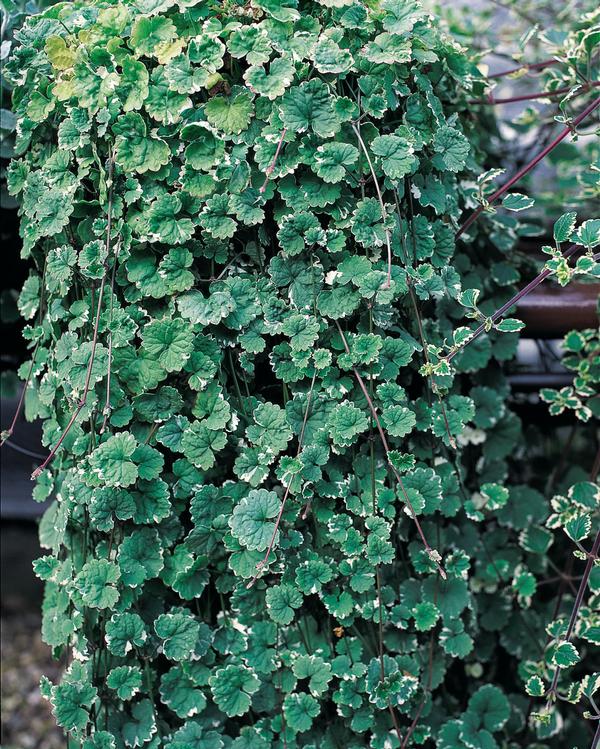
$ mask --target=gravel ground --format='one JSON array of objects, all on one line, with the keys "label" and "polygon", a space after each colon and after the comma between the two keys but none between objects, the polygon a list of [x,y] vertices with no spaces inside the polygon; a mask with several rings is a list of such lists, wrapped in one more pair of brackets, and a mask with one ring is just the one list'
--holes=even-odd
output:
[{"label": "gravel ground", "polygon": [[39,694],[39,679],[44,674],[55,682],[61,666],[52,660],[50,650],[42,641],[39,633],[40,625],[39,617],[34,613],[3,614],[1,621],[1,739],[2,749],[64,749],[66,743],[61,733],[55,726],[48,704]]}]

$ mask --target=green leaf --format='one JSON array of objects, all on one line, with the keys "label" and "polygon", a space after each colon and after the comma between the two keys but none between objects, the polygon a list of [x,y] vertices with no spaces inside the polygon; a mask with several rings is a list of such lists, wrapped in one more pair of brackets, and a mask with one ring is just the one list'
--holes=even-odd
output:
[{"label": "green leaf", "polygon": [[54,688],[52,694],[53,711],[58,725],[67,731],[82,730],[87,726],[91,719],[90,712],[97,698],[97,689],[90,684],[72,683],[65,682]]},{"label": "green leaf", "polygon": [[571,212],[567,212],[561,215],[554,224],[553,233],[553,237],[558,244],[569,240],[575,227],[577,218],[577,213],[573,211]]},{"label": "green leaf", "polygon": [[299,679],[308,679],[308,686],[311,693],[315,696],[320,695],[326,691],[329,683],[332,678],[331,665],[319,656],[313,655],[301,655],[293,662],[293,673]]},{"label": "green leaf", "polygon": [[154,629],[162,644],[162,651],[168,660],[179,661],[185,661],[192,657],[200,630],[200,626],[193,616],[182,611],[177,611],[173,613],[161,614],[154,623]]},{"label": "green leaf", "polygon": [[269,69],[268,73],[262,65],[255,65],[248,68],[244,75],[244,79],[250,90],[262,96],[266,96],[268,99],[273,100],[283,95],[285,91],[289,86],[293,79],[295,70],[292,60],[286,57],[279,57],[269,62]]},{"label": "green leaf", "polygon": [[502,201],[502,205],[505,209],[516,212],[528,209],[534,205],[535,200],[525,195],[518,193],[513,193],[506,196]]},{"label": "green leaf", "polygon": [[418,679],[408,671],[399,670],[396,660],[384,654],[383,661],[383,668],[385,676],[382,677],[382,670],[381,659],[375,657],[370,661],[367,672],[366,687],[369,697],[369,701],[381,710],[390,705],[402,705],[409,700],[416,690],[418,685]]},{"label": "green leaf", "polygon": [[[263,551],[267,549],[275,531],[275,519],[279,513],[281,506],[281,502],[277,495],[264,489],[250,491],[247,497],[243,498],[238,505],[234,507],[229,523],[234,537],[238,539],[242,545],[251,550]],[[279,532],[277,532],[274,543],[277,543]]]},{"label": "green leaf", "polygon": [[143,350],[167,372],[179,372],[191,355],[194,340],[193,331],[180,318],[171,319],[157,320],[151,322],[144,328],[142,342]]},{"label": "green leaf", "polygon": [[298,608],[302,605],[303,598],[301,593],[295,588],[289,584],[273,585],[266,592],[266,601],[269,615],[274,622],[281,625],[287,625],[294,619],[294,610]]},{"label": "green leaf", "polygon": [[401,179],[408,174],[417,166],[418,162],[414,155],[414,149],[411,143],[407,139],[393,135],[383,135],[375,138],[371,143],[371,149],[380,159],[384,173],[392,179]]},{"label": "green leaf", "polygon": [[443,169],[453,172],[458,172],[463,169],[470,151],[470,146],[469,142],[462,133],[452,127],[444,126],[437,130],[434,136],[433,145],[434,149],[437,154],[435,161],[441,165]]},{"label": "green leaf", "polygon": [[478,725],[491,732],[500,730],[505,724],[510,716],[510,703],[504,694],[501,689],[491,684],[486,684],[478,689],[475,693],[469,700],[467,714],[476,718]]},{"label": "green leaf", "polygon": [[589,219],[581,224],[575,232],[573,238],[576,244],[580,244],[589,249],[592,249],[600,244],[600,219]]},{"label": "green leaf", "polygon": [[333,100],[326,85],[318,77],[288,90],[283,96],[281,104],[281,115],[284,126],[292,132],[302,133],[310,130],[318,136],[323,137],[330,137],[336,134],[340,127],[340,119],[333,106]]},{"label": "green leaf", "polygon": [[383,245],[386,239],[386,233],[380,205],[376,198],[367,198],[356,203],[356,209],[353,214],[352,232],[358,242],[365,246],[379,246]]},{"label": "green leaf", "polygon": [[422,602],[416,605],[412,613],[415,621],[415,626],[418,631],[427,631],[433,628],[440,616],[439,611],[433,603],[427,602]]},{"label": "green leaf", "polygon": [[139,113],[129,112],[118,118],[113,128],[116,138],[115,144],[116,154],[116,162],[127,171],[133,171],[141,174],[149,171],[155,172],[168,163],[170,156],[170,151],[166,142],[162,139],[147,135],[147,126]]},{"label": "green leaf", "polygon": [[382,414],[382,422],[389,435],[396,437],[403,437],[411,432],[416,423],[416,418],[413,412],[406,407],[398,405],[394,405],[385,409]]},{"label": "green leaf", "polygon": [[[346,50],[341,49],[335,41],[331,38],[321,37],[314,51],[314,64],[316,69],[322,73],[338,74],[348,71],[353,65],[353,59],[351,54]],[[340,1],[334,0],[334,4]]]},{"label": "green leaf", "polygon": [[92,559],[85,563],[75,579],[75,585],[80,594],[84,604],[92,608],[104,609],[113,608],[119,599],[119,592],[117,587],[120,577],[119,567],[114,563],[104,559]]},{"label": "green leaf", "polygon": [[132,612],[116,613],[112,617],[106,624],[106,641],[109,651],[114,654],[120,656],[124,656],[133,649],[142,647],[146,641],[147,635],[143,621],[138,614]]},{"label": "green leaf", "polygon": [[253,415],[254,423],[246,428],[246,435],[250,442],[271,453],[276,454],[285,450],[292,436],[292,432],[287,422],[285,410],[275,404],[269,403],[262,403],[257,406]]},{"label": "green leaf", "polygon": [[345,179],[349,172],[349,168],[354,166],[358,160],[359,152],[357,148],[351,144],[335,142],[330,142],[319,146],[315,155],[315,163],[311,166],[319,177],[328,183],[336,183]]},{"label": "green leaf", "polygon": [[356,437],[367,429],[369,423],[365,414],[351,402],[344,402],[336,406],[332,412],[329,423],[329,432],[334,445],[341,447],[346,447],[352,444],[356,441]]},{"label": "green leaf", "polygon": [[192,678],[179,666],[175,666],[161,676],[160,687],[161,701],[168,707],[180,718],[189,718],[202,712],[206,705],[206,698],[201,689],[199,689]]},{"label": "green leaf", "polygon": [[122,432],[111,437],[94,450],[89,457],[89,464],[92,472],[107,486],[126,487],[134,483],[138,477],[138,469],[133,458],[137,443],[133,435],[127,432]]},{"label": "green leaf", "polygon": [[209,683],[216,705],[230,717],[245,715],[250,708],[252,695],[259,689],[260,682],[251,669],[241,665],[230,664],[223,668],[217,669],[209,679]]},{"label": "green leaf", "polygon": [[230,96],[219,95],[209,99],[205,107],[206,118],[213,127],[229,135],[240,133],[248,127],[253,113],[253,107],[250,95],[240,87],[234,87]]},{"label": "green leaf", "polygon": [[157,577],[163,566],[163,553],[157,531],[149,528],[142,528],[124,538],[119,548],[118,561],[121,572],[121,578],[124,584],[134,588],[143,584],[146,580]]},{"label": "green leaf", "polygon": [[440,643],[445,652],[451,656],[463,659],[473,650],[474,644],[472,637],[464,631],[464,625],[459,621],[456,623],[451,623],[442,629],[440,635]]},{"label": "green leaf", "polygon": [[191,106],[191,100],[187,95],[171,90],[163,66],[154,69],[150,77],[150,84],[144,104],[146,110],[155,121],[168,125],[181,121],[181,112]]},{"label": "green leaf", "polygon": [[320,712],[319,704],[315,698],[306,693],[294,693],[286,696],[283,705],[283,710],[286,721],[286,723],[293,732],[304,732],[311,728],[314,719]]},{"label": "green leaf", "polygon": [[134,695],[140,691],[142,684],[142,670],[137,666],[119,666],[112,669],[108,675],[106,681],[107,686],[112,690],[114,690],[120,700],[130,700]]},{"label": "green leaf", "polygon": [[580,542],[589,536],[592,528],[592,521],[590,515],[579,514],[574,517],[567,520],[564,525],[564,529],[568,536],[575,542]]},{"label": "green leaf", "polygon": [[205,423],[198,421],[194,421],[189,428],[185,430],[181,441],[181,450],[194,466],[203,470],[207,470],[216,464],[216,454],[225,447],[227,440],[226,434],[222,431],[215,431],[207,427]]},{"label": "green leaf", "polygon": [[122,735],[125,745],[129,747],[140,747],[147,743],[157,731],[156,721],[153,703],[150,700],[146,699],[135,704],[131,710],[131,719],[123,723]]},{"label": "green leaf", "polygon": [[525,687],[527,694],[533,697],[542,697],[546,691],[546,687],[542,679],[538,676],[533,675],[528,679]]},{"label": "green leaf", "polygon": [[148,230],[150,238],[155,241],[167,244],[181,244],[187,242],[193,234],[194,228],[191,219],[178,217],[182,205],[179,197],[173,193],[161,196],[154,201],[146,212]]},{"label": "green leaf", "polygon": [[159,56],[161,48],[163,48],[175,39],[176,35],[176,30],[175,26],[171,20],[167,18],[158,16],[153,18],[141,17],[136,20],[131,30],[131,45],[138,55]]}]

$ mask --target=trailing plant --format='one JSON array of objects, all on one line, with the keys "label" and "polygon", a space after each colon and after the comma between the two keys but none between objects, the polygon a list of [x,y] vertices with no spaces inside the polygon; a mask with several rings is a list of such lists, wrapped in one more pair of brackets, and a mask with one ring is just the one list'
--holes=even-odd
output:
[{"label": "trailing plant", "polygon": [[[18,234],[15,222],[10,219],[16,214],[17,202],[13,196],[9,195],[6,186],[6,169],[10,160],[14,155],[14,143],[17,118],[12,110],[11,95],[11,87],[4,74],[4,69],[12,48],[14,31],[22,26],[26,18],[38,11],[42,7],[47,7],[50,3],[44,0],[40,3],[6,0],[0,9],[0,209],[3,213],[2,218],[2,239],[4,248],[8,255],[13,255],[15,247],[18,247]],[[15,371],[20,358],[20,318],[17,302],[18,294],[17,287],[28,272],[24,268],[22,273],[17,276],[18,281],[9,273],[5,274],[0,293],[0,322],[4,344],[2,354],[2,368],[0,372],[0,390],[2,398],[13,397],[19,393],[20,384]],[[19,343],[14,348],[6,342],[7,337]],[[18,263],[18,252],[15,257],[15,262],[8,265],[9,269]]]},{"label": "trailing plant", "polygon": [[[525,143],[532,143],[535,155],[515,148],[511,138],[504,145],[501,160],[513,173],[512,178],[483,202],[479,212],[501,197],[506,187],[518,182],[527,194],[511,194],[502,201],[509,210],[526,211],[529,219],[541,223],[543,232],[552,235],[555,244],[541,249],[552,258],[538,275],[488,320],[484,319],[474,334],[467,334],[467,342],[483,332],[489,324],[550,276],[564,286],[575,276],[599,275],[593,248],[598,245],[598,219],[586,222],[584,232],[589,231],[587,255],[572,263],[568,260],[578,252],[575,244],[562,252],[560,242],[567,241],[574,228],[577,214],[592,215],[600,188],[598,174],[588,166],[597,160],[598,138],[582,139],[574,143],[564,140],[569,131],[577,134],[576,123],[565,111],[575,98],[589,99],[588,107],[596,111],[600,103],[597,94],[600,59],[597,54],[598,10],[577,17],[566,28],[551,28],[557,20],[552,12],[549,19],[542,14],[543,3],[531,3],[531,9],[519,2],[518,6],[502,5],[511,12],[509,38],[515,62],[535,49],[539,60],[518,64],[489,76],[490,94],[472,103],[484,106],[511,105],[502,115],[512,131],[521,134]],[[546,629],[547,641],[541,658],[523,662],[520,673],[530,675],[525,690],[534,698],[543,698],[546,706],[531,715],[560,734],[560,714],[555,707],[560,701],[580,705],[585,717],[598,720],[598,708],[594,696],[598,688],[598,674],[592,667],[569,680],[561,674],[579,655],[572,641],[580,634],[587,643],[598,643],[595,634],[598,587],[595,578],[600,536],[595,530],[599,522],[597,479],[600,468],[600,452],[596,453],[591,471],[582,472],[577,465],[565,470],[573,460],[577,442],[597,445],[598,433],[592,420],[598,409],[598,339],[596,330],[572,331],[564,338],[562,365],[576,373],[572,384],[558,390],[542,389],[539,396],[550,405],[550,413],[557,416],[571,409],[579,421],[589,425],[583,430],[574,423],[567,433],[564,448],[545,488],[548,493],[561,481],[562,494],[552,497],[552,512],[545,525],[553,530],[562,528],[574,545],[563,571],[557,566],[558,594]],[[498,97],[492,87],[508,82],[512,89],[508,95]],[[518,50],[514,49],[515,21],[523,27]],[[548,162],[540,177],[531,169],[547,155]],[[591,746],[596,749],[600,741],[600,726],[597,722]],[[573,578],[574,558],[579,559],[582,576]],[[567,122],[567,128],[557,132],[555,122]],[[489,31],[494,37],[499,24],[493,23]],[[564,602],[570,587],[574,601]],[[498,48],[495,39],[490,44],[493,55]],[[532,102],[549,102],[542,110]],[[549,219],[559,217],[552,230]],[[562,428],[552,430],[562,439]],[[566,206],[578,209],[562,214]],[[518,103],[525,108],[516,112]]]},{"label": "trailing plant", "polygon": [[[543,1],[493,3],[476,13],[469,4],[462,8],[446,3],[435,6],[455,36],[471,46],[479,46],[479,67],[489,72],[485,95],[472,103],[496,109],[500,124],[496,145],[492,144],[504,169],[513,174],[557,134],[557,122],[570,121],[570,107],[597,98],[600,84],[600,59],[597,40],[600,18],[597,7],[592,3],[564,4],[559,13],[555,3]],[[564,140],[548,154],[543,167],[520,182],[520,189],[536,197],[536,207],[528,213],[529,231],[534,231],[534,221],[547,230],[565,210],[577,210],[580,216],[588,218],[595,216],[599,190],[597,171],[589,166],[598,162],[599,146],[597,137]],[[580,130],[584,133],[593,133],[593,126],[587,125]]]},{"label": "trailing plant", "polygon": [[[442,32],[436,20],[416,3],[258,0],[220,3],[140,0],[62,3],[25,24],[9,66],[19,127],[8,187],[20,200],[23,255],[37,264],[18,299],[32,358],[21,367],[26,415],[43,419],[48,458],[35,470],[37,500],[55,496],[40,525],[41,544],[51,552],[36,561],[35,571],[46,583],[42,636],[69,664],[60,684],[41,683],[59,724],[83,749],[157,748],[390,747],[429,744],[441,749],[585,743],[590,729],[572,708],[538,723],[527,720],[531,677],[548,678],[543,666],[521,666],[543,643],[552,603],[537,590],[551,569],[552,530],[571,521],[524,464],[521,421],[511,407],[504,363],[514,357],[521,323],[501,318],[523,294],[509,258],[520,227],[506,210],[520,208],[521,196],[492,213],[489,187],[498,174],[484,166],[487,133],[473,120],[471,100],[483,98],[487,83],[471,55]],[[596,272],[597,222],[569,219],[537,284],[560,270],[577,253],[577,274]],[[591,629],[578,628],[583,644],[572,653],[572,628],[554,630],[552,698],[585,655]],[[572,102],[568,117],[582,123],[595,109]],[[586,552],[587,581],[597,587],[593,548]]]}]

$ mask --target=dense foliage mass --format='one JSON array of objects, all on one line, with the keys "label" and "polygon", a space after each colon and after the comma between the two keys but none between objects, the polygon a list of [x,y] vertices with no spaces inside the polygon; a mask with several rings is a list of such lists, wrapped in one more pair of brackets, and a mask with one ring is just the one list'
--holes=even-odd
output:
[{"label": "dense foliage mass", "polygon": [[[456,242],[460,216],[478,206],[498,172],[481,172],[480,134],[468,100],[483,96],[485,81],[473,58],[441,31],[434,19],[414,2],[255,0],[248,2],[139,1],[62,3],[27,22],[9,66],[18,128],[8,187],[21,201],[23,254],[37,263],[18,301],[32,348],[26,414],[44,419],[44,439],[55,461],[37,472],[36,499],[56,495],[41,524],[41,541],[50,552],[35,563],[46,584],[43,636],[56,651],[71,654],[62,683],[41,685],[61,726],[83,749],[233,749],[434,746],[438,749],[491,749],[512,744],[556,747],[587,740],[587,726],[553,707],[557,684],[587,710],[598,678],[570,679],[598,628],[592,605],[579,613],[576,648],[563,618],[552,623],[554,599],[537,595],[537,581],[547,575],[554,529],[585,545],[597,511],[597,489],[581,474],[565,497],[544,495],[515,460],[524,449],[502,364],[514,357],[521,323],[489,316],[511,296],[520,273],[508,261],[519,227],[507,212],[488,213]],[[573,241],[582,253],[577,272],[591,272],[599,224],[567,214],[557,224],[551,262],[569,276],[559,252]],[[545,721],[530,722],[531,696],[545,696],[556,671]],[[571,342],[575,358],[595,345],[592,331]],[[523,210],[531,202],[515,193],[505,199],[505,210]],[[557,410],[561,394],[545,393]],[[589,586],[600,591],[597,568]]]}]

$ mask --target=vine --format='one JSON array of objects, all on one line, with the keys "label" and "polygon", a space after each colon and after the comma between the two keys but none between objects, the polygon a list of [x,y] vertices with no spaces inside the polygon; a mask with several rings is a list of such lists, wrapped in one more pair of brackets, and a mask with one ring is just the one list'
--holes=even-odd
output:
[{"label": "vine", "polygon": [[[523,459],[522,427],[505,373],[523,324],[504,315],[544,281],[596,277],[600,221],[568,211],[556,221],[545,267],[518,292],[515,243],[526,231],[510,213],[532,207],[528,196],[508,192],[596,112],[600,99],[580,105],[569,94],[559,104],[566,127],[498,189],[491,191],[490,136],[472,112],[489,85],[474,54],[456,44],[418,3],[256,0],[250,3],[78,1],[57,6],[26,22],[8,67],[18,122],[15,159],[8,172],[8,189],[19,198],[23,252],[35,265],[18,301],[25,318],[39,321],[26,335],[36,341],[24,395],[28,416],[43,418],[48,457],[34,472],[37,498],[54,497],[40,524],[41,544],[49,551],[34,566],[46,584],[42,636],[57,653],[71,649],[75,655],[59,684],[41,683],[58,723],[81,749],[242,749],[434,745],[438,749],[493,749],[517,736],[554,749],[588,734],[567,708],[563,735],[554,699],[582,668],[572,638],[590,641],[594,618],[583,601],[594,580],[598,546],[584,547],[598,512],[594,482],[577,480],[549,501]],[[541,587],[556,565],[548,550],[562,527],[585,563],[569,623],[550,621]],[[575,383],[581,416],[594,398],[588,371]],[[528,722],[522,690],[549,703]],[[566,393],[543,393],[555,410],[570,408]],[[540,644],[540,661],[528,660],[522,633]],[[570,702],[593,689],[588,675],[579,692],[568,686]],[[551,70],[554,59],[529,68]]]}]

